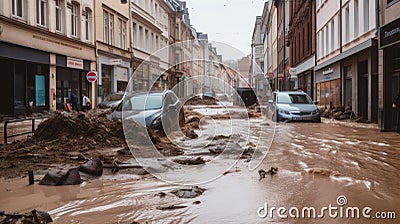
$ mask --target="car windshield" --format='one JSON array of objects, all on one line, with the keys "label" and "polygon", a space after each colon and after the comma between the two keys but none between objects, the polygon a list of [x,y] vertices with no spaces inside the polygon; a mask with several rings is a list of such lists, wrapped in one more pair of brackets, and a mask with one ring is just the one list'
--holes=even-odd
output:
[{"label": "car windshield", "polygon": [[123,110],[146,110],[161,109],[162,107],[162,97],[161,93],[160,95],[156,94],[158,95],[140,95],[131,97],[130,99],[125,102]]},{"label": "car windshield", "polygon": [[125,94],[110,94],[112,95],[108,95],[105,99],[107,101],[117,101],[122,99],[124,95]]},{"label": "car windshield", "polygon": [[280,93],[282,94],[278,94],[277,103],[282,104],[312,104],[312,101],[306,96],[308,95],[300,94],[288,94]]}]

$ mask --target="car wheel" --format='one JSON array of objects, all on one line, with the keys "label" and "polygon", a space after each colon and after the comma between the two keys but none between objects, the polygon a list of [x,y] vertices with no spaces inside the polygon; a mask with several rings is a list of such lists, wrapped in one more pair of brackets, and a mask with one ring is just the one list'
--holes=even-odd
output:
[{"label": "car wheel", "polygon": [[319,123],[321,123],[321,117],[319,117],[316,122]]}]

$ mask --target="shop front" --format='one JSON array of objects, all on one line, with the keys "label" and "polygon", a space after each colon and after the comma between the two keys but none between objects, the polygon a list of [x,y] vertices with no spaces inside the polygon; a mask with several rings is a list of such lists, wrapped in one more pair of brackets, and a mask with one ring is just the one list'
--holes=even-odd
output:
[{"label": "shop front", "polygon": [[69,102],[74,110],[81,110],[82,93],[91,98],[91,86],[92,84],[88,82],[86,78],[86,74],[90,71],[91,62],[87,60],[60,55],[56,55],[56,109],[66,109],[66,104]]},{"label": "shop front", "polygon": [[400,92],[400,18],[380,28],[380,46],[383,51],[383,116],[381,117],[383,126],[383,130],[398,130],[399,121],[400,117],[400,109],[392,109],[392,103],[395,98]]},{"label": "shop front", "polygon": [[0,116],[17,116],[32,112],[41,112],[45,110],[49,110],[49,68],[50,58],[49,53],[21,46],[4,42],[0,42],[0,67],[2,71],[2,75],[3,79],[0,83],[0,99],[2,103],[0,111]]},{"label": "shop front", "polygon": [[319,101],[319,106],[327,107],[330,108],[337,107],[341,106],[341,96],[340,92],[341,88],[340,75],[340,63],[335,63],[318,70],[315,72],[316,94],[316,100]]},{"label": "shop front", "polygon": [[129,59],[121,57],[116,57],[115,55],[103,54],[99,53],[98,64],[99,83],[98,88],[98,101],[101,102],[104,98],[112,93],[117,92],[131,91],[133,89],[129,87],[130,75],[130,64]]},{"label": "shop front", "polygon": [[297,77],[297,89],[300,89],[307,93],[311,98],[315,99],[315,96],[313,96],[313,92],[314,74],[315,59],[315,55],[312,55],[312,56],[302,62],[295,67],[291,69],[292,73],[295,73]]}]

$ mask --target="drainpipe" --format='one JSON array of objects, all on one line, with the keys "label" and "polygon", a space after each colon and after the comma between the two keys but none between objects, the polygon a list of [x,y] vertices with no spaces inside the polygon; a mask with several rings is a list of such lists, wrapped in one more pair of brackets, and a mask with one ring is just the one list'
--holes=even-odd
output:
[{"label": "drainpipe", "polygon": [[375,0],[375,6],[376,10],[375,21],[376,22],[375,27],[375,34],[378,38],[379,34],[379,26],[380,20],[379,15],[380,15],[379,13],[380,9],[379,4],[379,0]]}]

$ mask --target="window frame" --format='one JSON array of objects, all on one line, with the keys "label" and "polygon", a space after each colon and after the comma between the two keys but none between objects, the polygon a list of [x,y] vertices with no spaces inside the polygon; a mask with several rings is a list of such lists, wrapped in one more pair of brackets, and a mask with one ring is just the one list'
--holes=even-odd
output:
[{"label": "window frame", "polygon": [[77,38],[79,38],[79,6],[76,2],[72,3],[71,12],[71,36]]},{"label": "window frame", "polygon": [[[25,20],[26,12],[26,0],[17,0],[12,0],[12,15],[17,18]],[[21,15],[17,15],[19,14],[18,9],[18,8],[21,8]],[[19,1],[20,1],[21,5],[22,6],[18,7],[19,5]]]},{"label": "window frame", "polygon": [[47,27],[47,0],[36,0],[36,24],[43,27]]},{"label": "window frame", "polygon": [[91,12],[90,8],[86,8],[85,11],[85,40],[88,42],[92,41],[92,33],[91,31],[92,27],[92,10]]},{"label": "window frame", "polygon": [[[55,0],[55,11],[56,17],[55,24],[56,22],[55,30],[62,33],[64,28],[63,23],[63,5],[63,0]],[[59,17],[58,24],[57,21],[57,17]]]}]

